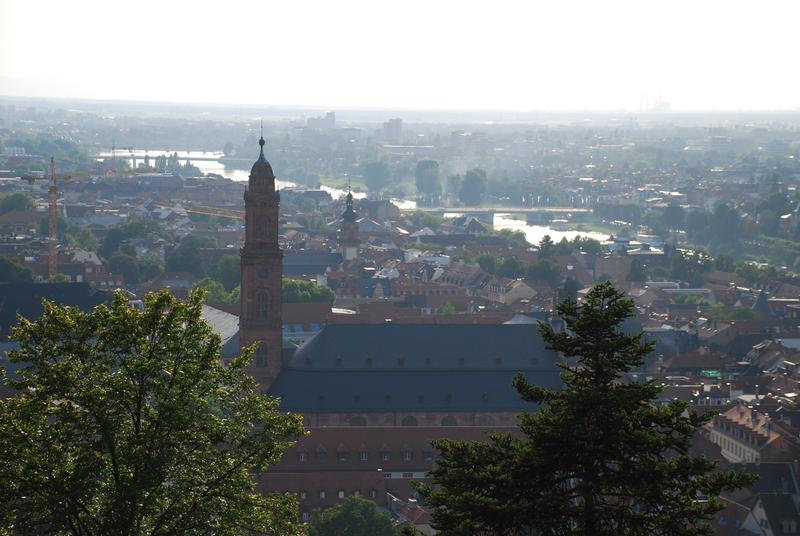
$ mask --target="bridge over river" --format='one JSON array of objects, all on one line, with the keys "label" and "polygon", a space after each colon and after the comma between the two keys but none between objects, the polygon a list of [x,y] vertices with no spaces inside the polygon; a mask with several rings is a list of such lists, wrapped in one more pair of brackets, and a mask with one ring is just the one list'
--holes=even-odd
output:
[{"label": "bridge over river", "polygon": [[480,220],[491,223],[495,214],[526,215],[528,222],[547,222],[558,219],[567,219],[571,221],[586,221],[591,215],[593,211],[589,208],[561,207],[515,207],[494,206],[490,207],[423,207],[404,209],[404,211],[420,211],[441,216],[445,214],[459,214],[470,215]]}]

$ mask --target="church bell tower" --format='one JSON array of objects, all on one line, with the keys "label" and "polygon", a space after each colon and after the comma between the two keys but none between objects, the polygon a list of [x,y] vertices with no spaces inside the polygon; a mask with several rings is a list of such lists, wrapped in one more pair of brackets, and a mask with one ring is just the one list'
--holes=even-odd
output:
[{"label": "church bell tower", "polygon": [[338,239],[340,251],[344,260],[348,261],[357,259],[360,242],[358,234],[359,228],[357,218],[357,214],[353,206],[353,198],[352,194],[349,190],[346,199],[346,208],[342,216]]},{"label": "church bell tower", "polygon": [[271,166],[264,156],[265,141],[262,135],[258,143],[261,147],[259,157],[252,167],[247,188],[244,194],[245,206],[245,240],[240,257],[241,271],[239,332],[241,347],[249,346],[255,342],[260,343],[249,371],[257,380],[262,390],[268,388],[280,373],[282,362],[282,253],[278,241],[279,193],[275,188],[275,177]]}]

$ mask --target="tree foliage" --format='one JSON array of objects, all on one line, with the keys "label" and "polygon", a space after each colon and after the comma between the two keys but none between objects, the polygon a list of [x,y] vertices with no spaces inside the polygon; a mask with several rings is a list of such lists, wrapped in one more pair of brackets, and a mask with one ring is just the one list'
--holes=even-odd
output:
[{"label": "tree foliage", "polygon": [[308,530],[308,536],[394,536],[395,532],[391,521],[388,515],[380,511],[374,501],[356,497],[348,497],[333,507],[323,511],[315,510],[312,515]]},{"label": "tree foliage", "polygon": [[223,255],[217,262],[213,271],[216,279],[221,282],[227,291],[230,291],[240,283],[240,259],[238,255]]},{"label": "tree foliage", "polygon": [[375,162],[371,162],[365,165],[362,170],[364,181],[371,194],[375,194],[387,186],[390,176],[390,171],[387,162],[377,161]]},{"label": "tree foliage", "polygon": [[30,211],[35,209],[35,202],[33,198],[27,194],[21,192],[18,192],[5,196],[0,199],[0,215],[1,215],[14,211]]},{"label": "tree foliage", "polygon": [[464,205],[471,206],[480,206],[487,189],[487,180],[485,171],[479,168],[475,168],[466,172],[460,186],[459,195],[459,199]]},{"label": "tree foliage", "polygon": [[298,534],[296,501],[292,496],[255,494],[253,474],[279,461],[284,450],[302,433],[301,417],[278,411],[278,400],[259,394],[254,379],[244,370],[254,355],[252,346],[225,367],[220,361],[220,339],[201,318],[202,292],[194,292],[188,301],[180,301],[164,291],[146,296],[144,310],[133,308],[122,293],[117,293],[111,306],[100,306],[87,313],[75,308],[45,302],[43,316],[35,321],[22,320],[12,333],[20,348],[10,353],[11,362],[20,363],[19,379],[5,381],[17,394],[0,402],[0,505],[0,527],[24,533],[91,535],[245,535],[268,530],[275,534]]},{"label": "tree foliage", "polygon": [[654,345],[643,340],[643,334],[627,335],[617,329],[634,311],[634,303],[606,282],[591,289],[581,307],[568,299],[557,307],[568,329],[559,332],[542,323],[539,330],[551,349],[561,353],[570,364],[563,365],[563,390],[553,390],[531,384],[519,373],[513,383],[524,400],[542,405],[537,412],[519,415],[520,438],[507,434],[490,434],[488,442],[437,440],[432,443],[442,452],[432,474],[436,486],[416,485],[433,508],[433,525],[445,535],[489,534],[596,535],[692,535],[713,534],[713,528],[703,522],[723,507],[717,496],[720,492],[753,483],[751,474],[715,471],[716,461],[688,454],[693,433],[713,416],[698,416],[686,403],[677,401],[661,407],[650,403],[662,390],[655,382],[626,382],[620,376],[641,364]]},{"label": "tree foliage", "polygon": [[0,257],[0,283],[24,283],[33,281],[33,273],[29,268],[22,266],[8,258],[4,257]]},{"label": "tree foliage", "polygon": [[439,198],[441,194],[441,181],[439,175],[439,165],[437,161],[431,160],[421,160],[417,162],[415,169],[415,181],[417,190],[422,197],[431,203],[435,203]]},{"label": "tree foliage", "polygon": [[282,298],[284,303],[301,303],[316,302],[327,303],[333,306],[335,299],[335,293],[329,287],[318,285],[309,281],[290,279],[284,278],[282,284]]},{"label": "tree foliage", "polygon": [[209,273],[209,264],[206,258],[199,249],[204,248],[212,248],[217,246],[217,240],[211,237],[196,235],[188,235],[181,240],[179,244],[166,259],[166,267],[168,271],[183,272],[187,272],[202,277]]}]

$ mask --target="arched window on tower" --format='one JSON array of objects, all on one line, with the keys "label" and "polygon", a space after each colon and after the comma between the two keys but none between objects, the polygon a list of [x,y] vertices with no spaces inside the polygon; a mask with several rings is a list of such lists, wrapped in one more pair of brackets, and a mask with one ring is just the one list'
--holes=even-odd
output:
[{"label": "arched window on tower", "polygon": [[260,320],[266,320],[268,316],[269,298],[267,293],[262,291],[257,294],[256,299],[256,318]]},{"label": "arched window on tower", "polygon": [[265,342],[263,340],[256,351],[256,359],[255,359],[257,367],[266,367],[268,362],[268,348]]},{"label": "arched window on tower", "polygon": [[268,219],[264,218],[259,221],[259,238],[263,239],[267,239],[268,237],[268,232],[269,224]]}]

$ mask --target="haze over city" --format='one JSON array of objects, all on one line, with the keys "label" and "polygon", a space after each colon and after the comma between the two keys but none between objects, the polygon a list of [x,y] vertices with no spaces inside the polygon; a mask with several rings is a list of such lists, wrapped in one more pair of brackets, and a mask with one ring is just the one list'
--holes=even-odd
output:
[{"label": "haze over city", "polygon": [[789,52],[796,49],[796,26],[800,9],[798,2],[694,1],[649,2],[633,1],[496,2],[416,1],[397,3],[366,1],[259,2],[235,0],[221,3],[145,0],[134,4],[96,0],[60,1],[3,0],[0,4],[0,95],[47,97],[330,107],[483,110],[640,110],[666,103],[674,110],[793,110],[800,107],[800,71],[793,67]]},{"label": "haze over city", "polygon": [[473,536],[798,536],[800,529],[800,72],[796,67],[799,2],[641,1],[199,1],[0,0],[0,536]]}]

